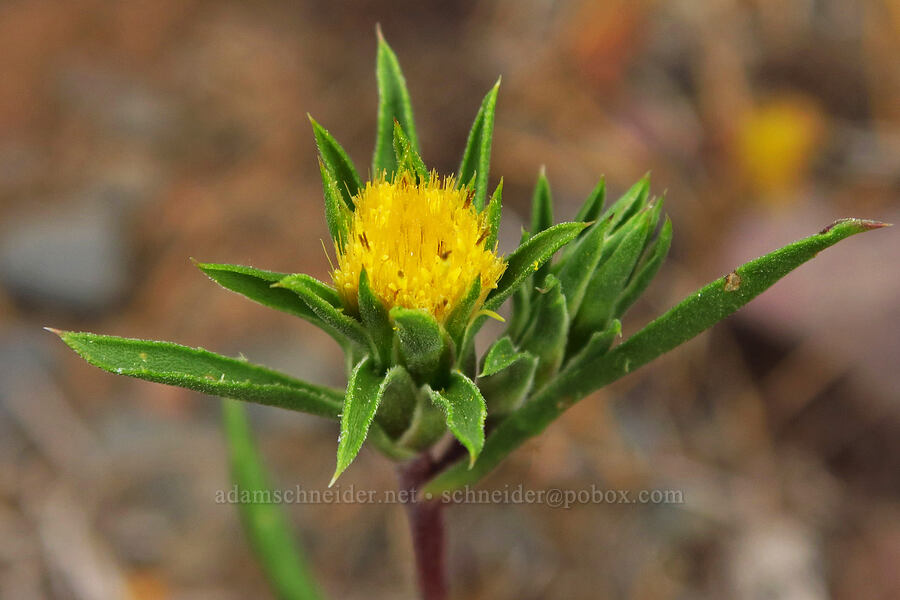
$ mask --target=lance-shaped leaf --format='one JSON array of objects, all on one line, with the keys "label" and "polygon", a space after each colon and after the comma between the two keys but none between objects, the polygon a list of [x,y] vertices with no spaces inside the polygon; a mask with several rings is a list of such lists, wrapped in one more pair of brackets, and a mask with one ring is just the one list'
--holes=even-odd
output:
[{"label": "lance-shaped leaf", "polygon": [[434,318],[424,311],[399,307],[393,307],[390,312],[390,316],[395,326],[401,359],[415,379],[421,383],[429,382],[438,370],[441,363],[447,359],[446,355],[448,351],[440,326]]},{"label": "lance-shaped leaf", "polygon": [[538,363],[538,359],[526,352],[515,353],[514,359],[504,368],[489,375],[479,378],[478,385],[485,399],[489,415],[494,416],[505,415],[519,408],[534,385],[534,378]]},{"label": "lance-shaped leaf", "polygon": [[507,266],[496,287],[488,296],[485,304],[485,308],[492,311],[498,309],[503,303],[527,278],[544,264],[562,247],[577,237],[578,233],[588,226],[584,223],[562,223],[551,227],[531,237],[516,249],[507,259]]},{"label": "lance-shaped leaf", "polygon": [[566,298],[563,294],[559,280],[551,274],[547,277],[545,288],[536,292],[539,294],[531,323],[522,338],[521,347],[539,360],[535,380],[535,386],[539,387],[555,374],[561,364],[566,352],[566,344],[569,325],[569,315]]},{"label": "lance-shaped leaf", "polygon": [[500,181],[495,189],[487,208],[486,219],[489,229],[489,234],[485,242],[483,247],[487,249],[494,249],[497,245],[502,209],[502,200],[503,178],[501,177]]},{"label": "lance-shaped leaf", "polygon": [[393,146],[398,172],[406,171],[417,176],[419,182],[427,181],[429,176],[427,168],[418,153],[413,147],[409,139],[403,130],[399,122],[395,120],[393,130]]},{"label": "lance-shaped leaf", "polygon": [[500,82],[500,78],[484,98],[469,133],[466,146],[458,174],[458,181],[463,184],[474,179],[475,195],[473,201],[477,210],[482,210],[485,204],[488,182],[495,109]]},{"label": "lance-shaped leaf", "polygon": [[329,132],[319,125],[312,117],[308,115],[314,134],[321,161],[332,175],[336,182],[339,191],[347,208],[352,211],[354,207],[353,198],[362,186],[361,180],[351,160],[345,151]]},{"label": "lance-shaped leaf", "polygon": [[532,201],[531,226],[530,233],[533,236],[551,227],[553,223],[553,205],[549,182],[546,176],[545,168],[541,167],[537,182],[533,192]]},{"label": "lance-shaped leaf", "polygon": [[610,325],[603,331],[597,331],[593,333],[585,346],[574,356],[566,363],[566,369],[577,369],[592,363],[607,353],[612,346],[616,338],[621,336],[622,327],[621,323],[618,319],[614,319]]},{"label": "lance-shaped leaf", "polygon": [[605,329],[612,316],[619,297],[626,285],[640,257],[650,230],[651,213],[645,213],[644,217],[632,225],[622,241],[611,256],[596,269],[589,283],[580,309],[573,321],[572,332],[570,339],[570,347],[579,348],[595,330]]},{"label": "lance-shaped leaf", "polygon": [[478,382],[479,388],[485,398],[489,414],[495,416],[509,413],[519,406],[532,386],[538,359],[526,352],[518,352],[509,337],[505,336],[493,344],[486,354]]},{"label": "lance-shaped leaf", "polygon": [[478,387],[468,377],[455,370],[451,374],[449,384],[440,390],[429,390],[433,402],[442,408],[445,414],[447,426],[453,434],[468,451],[470,458],[470,466],[474,463],[482,449],[484,442],[484,425],[486,417],[486,406],[485,401]]},{"label": "lance-shaped leaf", "polygon": [[550,383],[534,395],[528,403],[502,421],[487,439],[480,458],[471,469],[460,462],[440,474],[424,488],[424,492],[437,495],[446,490],[473,484],[490,471],[504,458],[528,439],[540,433],[568,408],[590,393],[618,379],[687,341],[737,310],[797,267],[813,258],[823,250],[852,235],[886,226],[881,222],[857,219],[843,219],[826,228],[820,233],[798,241],[745,264],[729,274],[706,285],[624,342],[593,361],[585,361],[572,368],[566,368]]},{"label": "lance-shaped leaf", "polygon": [[324,195],[326,221],[332,239],[341,250],[349,234],[350,223],[352,219],[352,214],[340,192],[338,182],[333,174],[320,159],[319,163]]},{"label": "lance-shaped leaf", "polygon": [[151,341],[83,333],[52,330],[70,347],[89,363],[109,372],[154,382],[181,387],[208,394],[290,409],[330,418],[337,418],[343,396],[342,392],[301,381],[243,360],[226,357],[198,348],[191,348],[167,342]]},{"label": "lance-shaped leaf", "polygon": [[649,196],[650,174],[648,173],[636,183],[608,208],[604,212],[600,219],[601,220],[611,219],[610,230],[614,230],[621,225],[625,223],[641,209],[646,205]]},{"label": "lance-shaped leaf", "polygon": [[399,122],[416,152],[420,154],[410,100],[405,81],[396,56],[385,40],[379,26],[377,30],[378,44],[376,62],[376,74],[379,97],[375,151],[373,159],[373,176],[377,176],[385,170],[390,177],[396,170],[397,164],[393,149],[393,124],[395,120]]},{"label": "lance-shaped leaf", "polygon": [[[319,327],[331,335],[343,347],[348,341],[345,336],[323,322],[298,295],[291,291],[281,288],[273,288],[272,284],[284,279],[289,274],[261,270],[246,266],[195,262],[196,266],[214,281],[225,288],[240,294],[262,305],[300,317]],[[335,291],[325,284],[321,284],[316,292],[335,306],[340,306],[338,297]]]},{"label": "lance-shaped leaf", "polygon": [[613,313],[620,318],[645,290],[656,274],[667,256],[672,240],[672,223],[667,217],[656,240],[645,252],[645,256],[636,269],[625,289],[620,296]]},{"label": "lance-shaped leaf", "polygon": [[605,178],[601,178],[581,207],[573,220],[575,221],[590,222],[597,220],[603,208],[605,201],[606,191]]},{"label": "lance-shaped leaf", "polygon": [[393,330],[387,310],[371,288],[367,271],[363,269],[360,275],[358,290],[358,300],[360,316],[373,341],[378,364],[384,368],[390,364],[393,348]]},{"label": "lance-shaped leaf", "polygon": [[329,486],[333,485],[340,475],[355,459],[365,440],[379,405],[384,389],[386,378],[380,374],[372,357],[368,355],[358,363],[351,373],[341,416],[340,431],[336,469]]},{"label": "lance-shaped leaf", "polygon": [[[341,308],[336,307],[332,301],[332,295],[337,295],[334,290],[310,276],[305,274],[294,274],[286,277],[271,286],[275,288],[282,288],[292,291],[304,301],[320,320],[364,348],[372,348],[372,342],[367,332],[357,320],[345,314]],[[324,294],[323,287],[327,290]]]},{"label": "lance-shaped leaf", "polygon": [[[548,229],[553,223],[553,207],[551,191],[544,167],[542,165],[533,195],[532,202],[531,227],[530,232],[532,236]],[[545,278],[550,271],[551,266],[549,261],[534,272],[533,278],[536,286],[542,286]]]},{"label": "lance-shaped leaf", "polygon": [[302,551],[291,536],[291,527],[280,505],[265,500],[271,495],[267,474],[252,436],[243,405],[239,402],[225,399],[223,403],[223,427],[226,439],[232,480],[238,491],[238,505],[244,528],[256,556],[279,597],[288,600],[318,600],[321,596]]},{"label": "lance-shaped leaf", "polygon": [[484,362],[479,378],[491,375],[507,368],[518,358],[518,353],[512,341],[509,336],[505,336],[494,342],[485,355]]},{"label": "lance-shaped leaf", "polygon": [[584,298],[588,286],[600,260],[609,225],[609,220],[594,222],[584,234],[574,243],[567,248],[568,252],[561,262],[558,277],[565,298],[568,314],[573,315],[577,314]]}]

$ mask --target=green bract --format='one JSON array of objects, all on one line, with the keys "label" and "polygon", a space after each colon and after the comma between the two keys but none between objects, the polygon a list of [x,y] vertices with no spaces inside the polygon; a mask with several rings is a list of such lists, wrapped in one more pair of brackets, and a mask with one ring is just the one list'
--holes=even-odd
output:
[{"label": "green bract", "polygon": [[[662,215],[662,199],[652,198],[647,176],[606,207],[606,184],[601,180],[572,221],[555,224],[551,187],[542,169],[534,192],[530,231],[524,232],[520,246],[506,257],[506,270],[480,307],[483,289],[478,278],[442,322],[424,310],[383,306],[363,270],[356,304],[347,307],[335,288],[304,274],[275,273],[243,266],[201,263],[196,266],[220,285],[255,301],[309,321],[329,334],[347,354],[347,390],[336,390],[301,381],[247,362],[173,344],[70,332],[55,332],[87,362],[111,372],[234,399],[302,411],[340,422],[335,479],[350,465],[368,437],[388,458],[404,460],[452,435],[441,469],[424,489],[432,494],[476,482],[523,442],[537,434],[580,399],[681,344],[734,312],[795,268],[846,237],[885,225],[874,221],[844,218],[817,234],[747,263],[689,296],[685,300],[621,343],[621,319],[658,271],[671,245],[672,223]],[[371,170],[376,174],[408,173],[416,182],[426,181],[430,174],[421,157],[408,91],[395,54],[379,34],[377,58],[378,124]],[[458,172],[457,185],[468,186],[475,211],[484,211],[488,247],[495,245],[501,214],[502,180],[489,195],[489,166],[499,81],[484,97],[471,128]],[[358,194],[364,185],[351,159],[330,133],[310,117],[318,152],[328,230],[339,248],[346,241]],[[279,517],[274,507],[246,512],[246,523],[266,565],[285,597],[316,597],[315,587],[304,579],[300,556],[285,540],[268,534]],[[225,415],[235,477],[242,488],[259,489],[266,485],[239,405],[228,402]],[[513,301],[505,332],[480,358],[473,342],[482,324],[512,297]]]}]

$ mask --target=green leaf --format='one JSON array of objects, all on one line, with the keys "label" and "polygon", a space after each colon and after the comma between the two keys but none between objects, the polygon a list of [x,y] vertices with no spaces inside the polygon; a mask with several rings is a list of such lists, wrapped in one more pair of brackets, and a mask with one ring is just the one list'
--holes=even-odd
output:
[{"label": "green leaf", "polygon": [[381,301],[371,289],[368,274],[364,268],[360,275],[358,290],[358,301],[360,314],[362,321],[372,338],[376,353],[377,361],[380,366],[385,368],[390,364],[393,350],[393,330],[387,310]]},{"label": "green leaf", "polygon": [[[343,346],[348,342],[347,338],[323,322],[297,294],[282,288],[272,288],[272,284],[284,279],[289,274],[261,270],[246,266],[195,262],[196,266],[214,281],[226,289],[236,292],[262,305],[300,317],[323,329]],[[340,306],[336,291],[322,283],[317,292],[335,306]]]},{"label": "green leaf", "polygon": [[584,223],[561,223],[543,231],[531,237],[516,249],[507,259],[507,266],[496,287],[487,297],[485,305],[486,310],[497,310],[503,303],[530,275],[536,271],[545,263],[562,247],[577,237],[578,233],[588,226]]},{"label": "green leaf", "polygon": [[399,122],[395,120],[393,130],[393,147],[397,164],[397,172],[406,171],[415,175],[420,183],[428,181],[429,177],[428,171],[417,151],[413,148],[409,139],[404,132]]},{"label": "green leaf", "polygon": [[650,178],[650,174],[647,173],[604,212],[600,220],[610,220],[610,231],[614,230],[618,227],[626,222],[642,208],[646,205],[649,194]]},{"label": "green leaf", "polygon": [[545,170],[542,166],[533,194],[532,203],[531,225],[530,232],[533,236],[549,228],[553,225],[553,205],[549,182],[546,176]]},{"label": "green leaf", "polygon": [[546,281],[546,288],[538,291],[539,296],[537,300],[532,321],[522,338],[521,347],[539,360],[534,385],[540,387],[557,372],[565,355],[569,321],[569,313],[566,305],[567,300],[563,293],[558,279],[550,273]]},{"label": "green leaf", "polygon": [[376,73],[379,96],[376,141],[373,163],[373,177],[377,177],[385,170],[389,178],[396,171],[397,165],[393,150],[393,124],[395,120],[399,122],[407,136],[413,149],[420,154],[410,100],[405,81],[396,56],[385,40],[379,26],[377,30],[378,42],[376,65]]},{"label": "green leaf", "polygon": [[355,367],[349,378],[346,396],[341,416],[340,434],[337,455],[337,466],[329,487],[333,485],[340,475],[355,459],[365,440],[377,410],[384,389],[385,377],[380,375],[371,356],[367,356]]},{"label": "green leaf", "polygon": [[526,352],[516,353],[514,359],[504,368],[489,375],[479,378],[478,385],[485,399],[489,415],[493,417],[505,415],[519,408],[534,385],[534,378],[538,363],[538,358]]},{"label": "green leaf", "polygon": [[429,394],[420,394],[412,416],[412,421],[409,427],[397,442],[398,446],[417,452],[428,449],[440,439],[447,431],[445,415],[442,410],[433,403]]},{"label": "green leaf", "polygon": [[530,320],[532,309],[532,298],[531,291],[527,286],[523,285],[515,290],[512,297],[512,314],[509,320],[506,331],[509,336],[516,341],[520,340]]},{"label": "green leaf", "polygon": [[508,335],[496,341],[489,349],[485,356],[482,371],[479,377],[483,377],[491,375],[505,369],[518,359],[518,353]]},{"label": "green leaf", "polygon": [[609,258],[599,266],[592,276],[585,293],[585,298],[574,320],[570,337],[570,347],[578,348],[589,338],[592,332],[605,328],[612,317],[616,304],[628,281],[640,257],[650,230],[651,213],[645,213],[644,218],[630,226],[624,238]]},{"label": "green leaf", "polygon": [[658,271],[667,256],[672,240],[672,223],[667,217],[655,242],[645,251],[645,255],[623,292],[620,296],[613,314],[620,318],[646,289]]},{"label": "green leaf", "polygon": [[622,327],[621,323],[618,319],[614,319],[608,328],[602,331],[597,331],[593,333],[588,341],[580,351],[567,362],[566,369],[577,369],[585,365],[590,364],[606,354],[612,346],[616,338],[621,336]]},{"label": "green leaf", "polygon": [[419,395],[418,388],[408,372],[401,365],[396,365],[387,370],[382,388],[382,396],[376,416],[377,422],[392,439],[396,439],[409,428]]},{"label": "green leaf", "polygon": [[291,536],[291,527],[280,505],[265,500],[271,497],[267,474],[253,439],[243,405],[239,402],[227,399],[222,402],[223,418],[223,427],[226,439],[232,480],[238,491],[239,509],[246,534],[257,557],[269,581],[279,597],[289,600],[314,600],[322,597],[315,583],[304,555]]},{"label": "green leaf", "polygon": [[345,151],[329,132],[319,125],[311,116],[307,115],[312,126],[320,158],[337,183],[337,187],[347,207],[350,211],[354,210],[353,198],[359,191],[362,186],[361,180],[351,160]]},{"label": "green leaf", "polygon": [[605,178],[601,178],[598,183],[577,213],[573,221],[592,222],[596,220],[602,211],[606,193]]},{"label": "green leaf", "polygon": [[486,220],[490,229],[490,232],[483,246],[486,249],[493,249],[497,247],[502,208],[502,199],[503,179],[502,176],[495,190],[487,207]]},{"label": "green leaf", "polygon": [[451,375],[449,384],[441,390],[437,391],[429,389],[432,401],[445,411],[446,423],[452,433],[469,452],[470,464],[474,464],[484,444],[484,425],[486,417],[486,406],[485,401],[478,388],[470,379],[458,371],[453,371]]},{"label": "green leaf", "polygon": [[474,187],[475,191],[474,204],[477,210],[481,211],[484,207],[487,191],[495,109],[500,82],[500,78],[484,98],[470,130],[465,150],[458,174],[458,180],[460,184],[464,184],[474,179]]},{"label": "green leaf", "polygon": [[240,359],[229,358],[198,348],[191,348],[167,342],[152,341],[52,330],[70,347],[89,363],[109,372],[154,382],[181,387],[208,394],[284,408],[337,419],[343,396],[342,392],[304,382]]},{"label": "green leaf", "polygon": [[291,291],[298,295],[309,307],[321,321],[364,348],[371,349],[373,344],[367,332],[357,320],[345,314],[342,309],[336,306],[332,301],[336,296],[335,290],[306,274],[294,274],[286,277],[271,286],[275,288],[283,288]]},{"label": "green leaf", "polygon": [[431,381],[445,357],[447,349],[440,326],[434,318],[423,310],[410,309],[401,307],[393,307],[389,313],[396,329],[401,358],[409,371],[418,382],[423,383]]},{"label": "green leaf", "polygon": [[339,190],[339,185],[333,174],[320,159],[319,163],[324,195],[326,220],[332,240],[342,249],[348,237],[352,215],[351,210],[347,206]]},{"label": "green leaf", "polygon": [[430,482],[422,491],[436,495],[446,490],[473,484],[490,471],[504,458],[528,439],[540,433],[569,407],[592,392],[616,380],[685,342],[734,312],[800,265],[813,258],[823,250],[852,235],[886,226],[881,222],[856,219],[842,219],[820,232],[747,263],[730,274],[705,286],[621,344],[594,360],[580,362],[564,369],[553,381],[539,391],[521,408],[503,420],[487,439],[479,459],[470,470],[462,462],[447,469]]},{"label": "green leaf", "polygon": [[558,274],[559,279],[565,298],[568,314],[573,315],[577,314],[584,298],[588,286],[600,260],[609,225],[609,220],[594,222],[578,240],[568,248],[568,255],[563,258]]}]

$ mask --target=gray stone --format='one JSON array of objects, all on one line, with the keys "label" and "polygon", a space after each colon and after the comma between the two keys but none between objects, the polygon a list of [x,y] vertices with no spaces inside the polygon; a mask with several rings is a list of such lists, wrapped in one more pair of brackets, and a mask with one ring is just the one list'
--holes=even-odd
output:
[{"label": "gray stone", "polygon": [[0,281],[10,295],[32,307],[43,308],[48,307],[76,312],[90,312],[104,309],[122,298],[128,286],[128,249],[120,229],[119,209],[115,203],[92,202],[80,207],[50,214],[30,215],[11,220],[0,228]]}]

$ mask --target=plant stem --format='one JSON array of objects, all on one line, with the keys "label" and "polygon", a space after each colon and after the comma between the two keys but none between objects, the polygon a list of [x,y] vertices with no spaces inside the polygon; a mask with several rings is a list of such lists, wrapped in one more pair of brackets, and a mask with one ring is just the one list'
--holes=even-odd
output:
[{"label": "plant stem", "polygon": [[445,532],[443,516],[444,504],[438,500],[426,500],[416,499],[420,486],[434,474],[436,464],[428,453],[422,453],[419,457],[400,467],[399,471],[400,487],[406,491],[405,504],[406,511],[411,530],[419,590],[422,600],[446,600],[448,593],[446,578],[445,543]]}]

